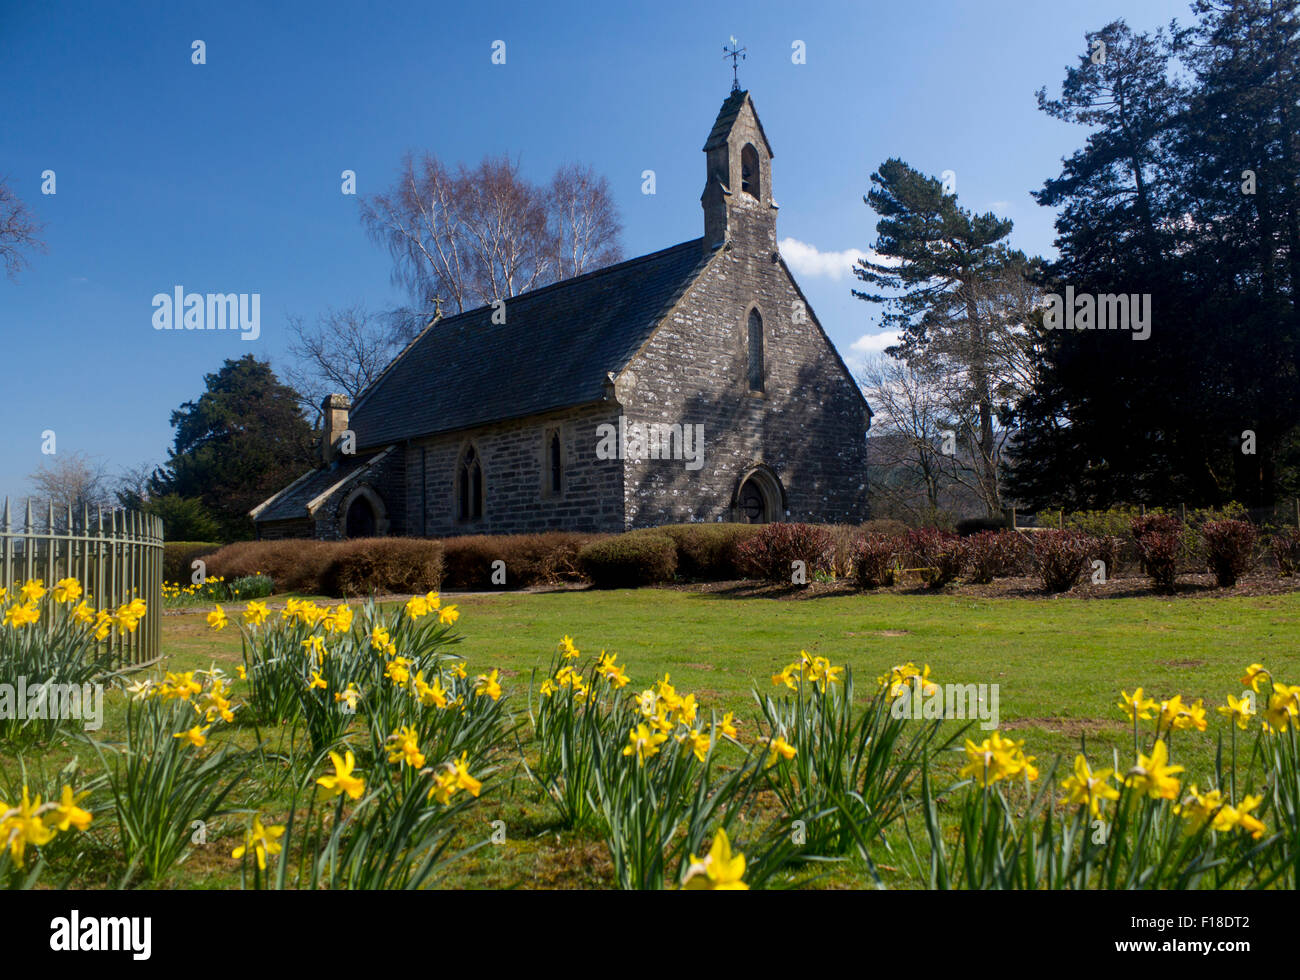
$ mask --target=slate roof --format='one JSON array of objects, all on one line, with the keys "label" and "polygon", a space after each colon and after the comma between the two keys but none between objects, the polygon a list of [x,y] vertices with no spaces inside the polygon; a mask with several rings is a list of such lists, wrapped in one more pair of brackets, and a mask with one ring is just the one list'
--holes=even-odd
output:
[{"label": "slate roof", "polygon": [[749,99],[747,90],[739,90],[731,93],[723,104],[702,150],[707,151],[721,145],[725,144],[744,104],[749,101],[760,134],[764,142],[769,158],[775,157],[756,110]]},{"label": "slate roof", "polygon": [[490,306],[447,317],[428,327],[357,400],[348,420],[360,449],[371,449],[403,440],[597,401],[603,397],[607,374],[620,372],[711,257],[699,239],[518,295],[505,301],[506,324],[494,325]]},{"label": "slate roof", "polygon": [[381,452],[368,453],[339,457],[327,467],[319,467],[308,472],[250,513],[258,521],[270,521],[301,518],[308,515],[308,504],[331,488],[358,475],[380,456]]}]

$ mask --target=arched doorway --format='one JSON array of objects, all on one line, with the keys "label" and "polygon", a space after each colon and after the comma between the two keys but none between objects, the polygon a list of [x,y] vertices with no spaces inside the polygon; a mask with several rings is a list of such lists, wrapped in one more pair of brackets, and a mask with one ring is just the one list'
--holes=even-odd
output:
[{"label": "arched doorway", "polygon": [[377,519],[374,509],[369,499],[363,495],[359,495],[351,503],[347,510],[345,524],[345,533],[347,538],[366,538],[376,536]]},{"label": "arched doorway", "polygon": [[736,521],[741,523],[762,524],[779,520],[784,511],[784,493],[779,481],[770,471],[762,466],[748,472],[740,481],[733,506]]}]

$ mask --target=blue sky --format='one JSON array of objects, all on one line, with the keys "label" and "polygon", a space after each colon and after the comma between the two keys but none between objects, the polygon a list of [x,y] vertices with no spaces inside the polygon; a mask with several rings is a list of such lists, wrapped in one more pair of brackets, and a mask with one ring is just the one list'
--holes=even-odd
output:
[{"label": "blue sky", "polygon": [[[1084,50],[1083,34],[1121,15],[1140,30],[1191,18],[1185,0],[934,0],[930,2],[565,4],[481,3],[313,3],[57,3],[0,7],[0,90],[7,94],[0,134],[0,171],[46,226],[47,254],[37,254],[16,283],[0,279],[1,496],[28,493],[27,475],[42,463],[42,431],[54,429],[59,453],[86,452],[116,470],[166,458],[170,411],[202,392],[202,375],[247,352],[282,364],[288,317],[355,303],[380,310],[402,304],[386,255],[361,231],[356,198],[340,194],[340,171],[354,169],[362,195],[388,186],[408,148],[468,162],[500,151],[520,156],[526,175],[543,181],[564,161],[583,162],[610,178],[621,213],[629,258],[702,234],[703,142],[732,79],[720,48],[733,33],[749,51],[740,69],[774,148],[773,180],[782,246],[821,321],[849,363],[885,345],[873,308],[850,297],[849,257],[874,241],[874,216],[862,202],[871,171],[892,155],[930,173],[954,170],[961,203],[1014,219],[1013,243],[1030,253],[1051,254],[1053,215],[1028,197],[1085,136],[1037,111],[1034,90],[1059,85],[1065,66]],[[151,297],[179,285],[188,291],[261,293],[261,338],[251,343],[230,332],[155,332]],[[657,174],[657,194],[641,194],[641,172]],[[44,170],[56,171],[57,194],[40,193]],[[195,39],[206,42],[206,65],[190,63]],[[492,65],[491,45],[506,41],[506,64]],[[791,63],[795,40],[806,42],[806,64]]]}]

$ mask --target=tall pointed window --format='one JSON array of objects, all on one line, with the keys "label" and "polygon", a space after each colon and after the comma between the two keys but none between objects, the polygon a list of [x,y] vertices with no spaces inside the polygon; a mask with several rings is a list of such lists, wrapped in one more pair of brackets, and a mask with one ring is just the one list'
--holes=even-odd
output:
[{"label": "tall pointed window", "polygon": [[758,154],[752,144],[746,144],[741,151],[742,185],[742,191],[747,194],[757,199],[761,199],[761,174]]},{"label": "tall pointed window", "polygon": [[481,464],[474,447],[470,446],[463,452],[457,469],[456,480],[457,506],[457,519],[463,521],[481,520],[483,513],[483,484]]},{"label": "tall pointed window", "polygon": [[748,319],[747,341],[748,355],[748,383],[750,391],[763,392],[764,386],[763,323],[757,310],[751,310]]}]

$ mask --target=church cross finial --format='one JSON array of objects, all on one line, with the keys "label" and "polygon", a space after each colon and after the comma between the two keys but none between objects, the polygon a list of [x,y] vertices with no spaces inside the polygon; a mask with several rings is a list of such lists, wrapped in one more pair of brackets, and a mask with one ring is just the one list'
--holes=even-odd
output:
[{"label": "church cross finial", "polygon": [[723,45],[724,59],[729,58],[733,61],[733,83],[731,91],[734,93],[740,91],[740,87],[738,81],[738,61],[745,60],[745,52],[747,49],[743,47],[739,47],[737,38],[734,35],[730,37],[731,46]]}]

